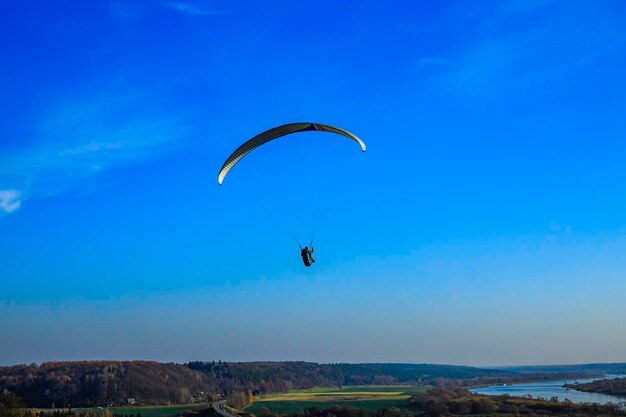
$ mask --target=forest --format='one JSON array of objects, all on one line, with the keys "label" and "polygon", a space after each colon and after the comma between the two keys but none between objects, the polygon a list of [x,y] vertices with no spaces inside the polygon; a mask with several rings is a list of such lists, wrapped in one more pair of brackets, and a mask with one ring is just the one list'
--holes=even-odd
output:
[{"label": "forest", "polygon": [[440,379],[467,378],[497,378],[506,376],[506,372],[467,367],[442,365],[366,364],[322,364],[306,362],[193,362],[186,364],[164,363],[145,361],[81,361],[77,362],[50,362],[37,364],[0,367],[0,392],[8,391],[17,394],[25,405],[39,407],[88,407],[98,405],[116,405],[125,404],[132,398],[137,405],[171,404],[210,401],[219,397],[248,398],[251,393],[255,395],[321,386],[407,383],[430,384]]},{"label": "forest", "polygon": [[579,404],[568,401],[559,401],[555,398],[549,400],[507,396],[509,395],[491,396],[472,394],[465,388],[443,389],[435,388],[424,393],[412,396],[409,401],[411,407],[417,411],[422,412],[425,417],[435,417],[457,415],[469,415],[514,416],[526,415],[530,417],[537,416],[626,416],[626,410],[623,403],[602,405],[596,404]]},{"label": "forest", "polygon": [[626,397],[626,378],[617,378],[613,379],[609,379],[597,380],[592,382],[579,384],[570,384],[564,385],[568,388],[588,392],[593,392]]},{"label": "forest", "polygon": [[[84,407],[118,405],[128,404],[131,400],[137,405],[182,404],[211,401],[221,398],[232,399],[233,405],[246,406],[254,396],[272,393],[283,393],[290,390],[353,385],[384,385],[397,384],[428,385],[438,387],[467,387],[492,384],[580,377],[573,369],[562,369],[568,373],[530,371],[520,372],[501,369],[485,369],[462,366],[418,364],[323,364],[308,362],[195,362],[183,364],[143,361],[79,361],[75,362],[48,362],[39,364],[8,366],[0,367],[0,392],[15,393],[27,407]],[[618,393],[619,384],[624,387],[623,381],[613,380],[609,393]],[[584,375],[588,375],[591,370],[583,369]],[[585,388],[581,383],[576,389]]]},{"label": "forest", "polygon": [[185,403],[207,395],[207,389],[215,386],[207,375],[178,364],[137,361],[118,362],[114,361],[83,361],[79,362],[56,362],[8,367],[0,367],[0,392],[6,391],[16,394],[27,407],[85,407],[126,404],[131,398],[136,399],[137,404],[152,404]]}]

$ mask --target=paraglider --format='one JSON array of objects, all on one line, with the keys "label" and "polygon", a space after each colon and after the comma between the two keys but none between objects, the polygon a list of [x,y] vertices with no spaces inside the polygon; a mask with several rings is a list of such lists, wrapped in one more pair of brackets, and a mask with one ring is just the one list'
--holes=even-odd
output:
[{"label": "paraglider", "polygon": [[[276,139],[300,132],[315,131],[334,133],[349,139],[357,143],[363,152],[367,150],[364,142],[355,135],[343,129],[328,125],[316,123],[301,122],[299,123],[291,123],[275,127],[257,135],[247,141],[237,148],[226,160],[223,164],[218,174],[218,183],[221,185],[229,172],[241,159],[254,150]],[[302,259],[305,266],[310,267],[315,261],[312,255],[314,250],[312,242],[310,248],[306,246],[304,248],[300,245]]]},{"label": "paraglider", "polygon": [[306,245],[305,247],[301,249],[301,256],[303,260],[303,262],[306,267],[310,267],[312,264],[316,262],[312,255],[314,251],[314,248],[311,242],[311,246],[310,250]]},{"label": "paraglider", "polygon": [[295,133],[309,131],[321,131],[335,133],[341,135],[357,142],[360,146],[362,151],[366,152],[366,146],[364,142],[352,133],[342,129],[328,125],[312,123],[290,123],[270,129],[252,138],[244,143],[231,154],[224,163],[218,175],[218,182],[220,186],[228,173],[242,158],[255,149],[275,139]]}]

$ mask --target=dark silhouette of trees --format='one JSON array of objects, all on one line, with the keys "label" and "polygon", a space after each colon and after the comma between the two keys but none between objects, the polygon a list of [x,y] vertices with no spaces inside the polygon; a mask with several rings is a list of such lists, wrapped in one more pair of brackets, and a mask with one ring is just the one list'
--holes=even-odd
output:
[{"label": "dark silhouette of trees", "polygon": [[457,388],[445,389],[435,388],[423,393],[412,396],[409,401],[410,407],[422,411],[425,416],[434,417],[450,415],[488,415],[517,416],[524,415],[529,417],[534,415],[549,416],[626,416],[626,411],[623,404],[575,404],[571,402],[548,401],[528,398],[505,396],[489,396],[474,394],[463,388]]},{"label": "dark silhouette of trees", "polygon": [[0,367],[0,392],[6,390],[19,396],[27,406],[49,407],[53,404],[59,407],[89,407],[113,404],[126,404],[129,398],[135,398],[138,405],[190,402],[191,398],[203,398],[202,392],[210,392],[215,383],[206,376],[183,365],[141,361],[85,361],[81,362],[52,362],[39,365],[23,365],[11,367]]},{"label": "dark silhouette of trees", "polygon": [[[438,398],[430,398],[434,403],[420,405],[429,415],[462,414],[472,411],[472,403],[459,399],[454,401],[446,396],[449,389],[485,384],[539,380],[564,376],[556,373],[545,374],[523,373],[458,366],[419,364],[324,364],[305,362],[191,362],[187,364],[161,363],[146,361],[84,361],[80,362],[54,362],[6,367],[0,367],[0,392],[12,392],[18,395],[26,406],[49,407],[54,404],[58,407],[86,407],[127,404],[132,397],[138,405],[215,401],[226,397],[233,406],[240,408],[251,403],[255,395],[284,392],[294,389],[306,389],[318,386],[327,387],[350,385],[395,384],[431,385],[445,389]],[[615,380],[605,385],[615,394],[624,381]],[[475,405],[488,413],[491,408],[483,403]]]},{"label": "dark silhouette of trees", "polygon": [[626,378],[618,378],[614,379],[607,379],[597,380],[589,383],[577,384],[570,384],[564,385],[568,388],[588,392],[604,393],[605,394],[621,396],[626,396]]},{"label": "dark silhouette of trees", "polygon": [[19,399],[15,394],[8,393],[0,394],[0,417],[22,417],[23,413],[21,403]]}]

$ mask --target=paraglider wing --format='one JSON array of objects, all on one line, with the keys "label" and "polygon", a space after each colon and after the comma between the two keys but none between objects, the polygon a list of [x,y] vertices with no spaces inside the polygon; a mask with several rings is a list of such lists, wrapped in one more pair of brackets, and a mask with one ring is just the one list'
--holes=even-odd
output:
[{"label": "paraglider wing", "polygon": [[321,131],[335,133],[341,135],[357,142],[360,146],[362,151],[366,152],[366,147],[363,141],[348,131],[335,127],[327,125],[314,123],[290,123],[270,129],[254,137],[243,144],[232,153],[224,163],[218,175],[218,181],[220,185],[229,171],[246,155],[255,149],[275,139],[294,133],[309,131]]}]

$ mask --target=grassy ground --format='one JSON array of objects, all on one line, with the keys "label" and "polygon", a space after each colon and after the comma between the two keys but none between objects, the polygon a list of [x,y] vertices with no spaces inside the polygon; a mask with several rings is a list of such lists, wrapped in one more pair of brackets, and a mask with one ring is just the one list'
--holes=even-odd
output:
[{"label": "grassy ground", "polygon": [[185,405],[159,406],[129,407],[112,407],[111,410],[114,415],[134,414],[136,416],[139,412],[142,417],[172,417],[185,410],[191,410],[202,406],[206,407],[206,404],[189,404]]},{"label": "grassy ground", "polygon": [[411,395],[425,391],[427,387],[405,386],[369,386],[365,387],[319,388],[299,391],[294,391],[284,394],[272,394],[255,398],[255,402],[250,406],[246,408],[247,412],[257,414],[262,407],[266,407],[274,413],[283,414],[302,411],[306,408],[316,406],[322,408],[327,408],[336,405],[365,409],[374,411],[383,408],[397,407],[406,409],[408,400]]},{"label": "grassy ground", "polygon": [[[207,407],[207,404],[197,404],[172,405],[150,406],[136,406],[132,407],[128,406],[118,407],[111,407],[110,409],[114,415],[130,415],[136,417],[138,412],[143,417],[172,417],[185,410],[191,410],[200,407]],[[79,415],[82,411],[86,412],[88,411],[93,412],[95,408],[74,408],[73,411]],[[52,409],[27,409],[37,412],[41,411],[48,412],[55,411]],[[98,410],[101,416],[104,410]],[[64,409],[55,409],[58,410],[66,410]]]}]

